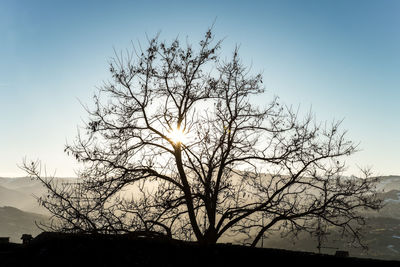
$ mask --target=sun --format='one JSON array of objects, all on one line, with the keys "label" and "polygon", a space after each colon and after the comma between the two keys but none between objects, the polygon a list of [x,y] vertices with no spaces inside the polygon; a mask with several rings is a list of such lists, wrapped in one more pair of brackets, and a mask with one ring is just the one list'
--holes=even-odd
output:
[{"label": "sun", "polygon": [[168,137],[176,144],[180,143],[184,143],[187,139],[187,136],[185,132],[181,129],[177,128],[174,128],[168,132]]}]

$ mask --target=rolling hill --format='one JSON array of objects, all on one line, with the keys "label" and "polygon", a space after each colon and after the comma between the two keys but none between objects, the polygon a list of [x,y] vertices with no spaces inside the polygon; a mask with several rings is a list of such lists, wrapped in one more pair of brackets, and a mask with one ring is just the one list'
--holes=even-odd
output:
[{"label": "rolling hill", "polygon": [[48,217],[43,215],[32,213],[22,211],[16,208],[12,207],[4,206],[6,207],[0,207],[0,236],[10,237],[10,241],[16,243],[21,243],[20,237],[24,234],[30,234],[34,236],[42,232],[36,225],[35,223],[44,222],[48,220]]}]

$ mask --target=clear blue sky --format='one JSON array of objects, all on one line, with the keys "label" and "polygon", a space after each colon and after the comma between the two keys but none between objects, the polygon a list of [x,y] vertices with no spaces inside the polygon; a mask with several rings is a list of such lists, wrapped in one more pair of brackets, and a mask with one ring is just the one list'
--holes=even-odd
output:
[{"label": "clear blue sky", "polygon": [[223,50],[229,51],[238,43],[244,63],[252,65],[253,71],[262,71],[268,92],[260,103],[268,101],[273,95],[278,95],[286,104],[301,105],[301,109],[308,110],[311,106],[318,120],[344,119],[343,128],[348,129],[350,138],[360,143],[361,151],[349,160],[349,164],[363,166],[372,165],[377,175],[400,174],[400,1],[395,0],[293,1],[62,1],[0,0],[0,176],[21,176],[25,174],[17,167],[25,156],[30,159],[40,159],[58,176],[74,176],[75,162],[63,152],[65,142],[75,139],[77,127],[87,117],[79,102],[90,104],[95,87],[109,78],[107,60],[114,55],[113,48],[122,49],[130,47],[132,41],[144,41],[147,33],[150,37],[161,30],[161,39],[170,40],[178,35],[197,42],[216,17],[215,31],[217,38],[224,38]]}]

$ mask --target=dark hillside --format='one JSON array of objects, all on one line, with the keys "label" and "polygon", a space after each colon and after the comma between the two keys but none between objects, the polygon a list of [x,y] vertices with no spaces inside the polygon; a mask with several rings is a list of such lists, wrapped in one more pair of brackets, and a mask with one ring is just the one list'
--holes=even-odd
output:
[{"label": "dark hillside", "polygon": [[114,236],[110,235],[82,235],[47,233],[42,233],[32,241],[29,245],[16,247],[5,246],[1,247],[2,251],[0,255],[2,262],[2,266],[112,266],[236,266],[271,266],[271,264],[292,265],[305,264],[309,266],[320,266],[324,264],[362,266],[400,266],[400,262],[392,261],[386,261],[334,256],[274,249],[251,248],[244,246],[221,244],[206,247],[193,243],[161,238],[148,238],[129,235]]}]

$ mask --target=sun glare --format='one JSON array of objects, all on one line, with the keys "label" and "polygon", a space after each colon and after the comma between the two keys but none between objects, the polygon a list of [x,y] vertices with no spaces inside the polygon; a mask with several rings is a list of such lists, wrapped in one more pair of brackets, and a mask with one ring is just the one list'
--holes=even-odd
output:
[{"label": "sun glare", "polygon": [[185,132],[182,130],[177,128],[173,128],[175,129],[170,130],[168,134],[168,136],[173,142],[177,144],[178,143],[183,143],[187,140],[187,136]]}]

